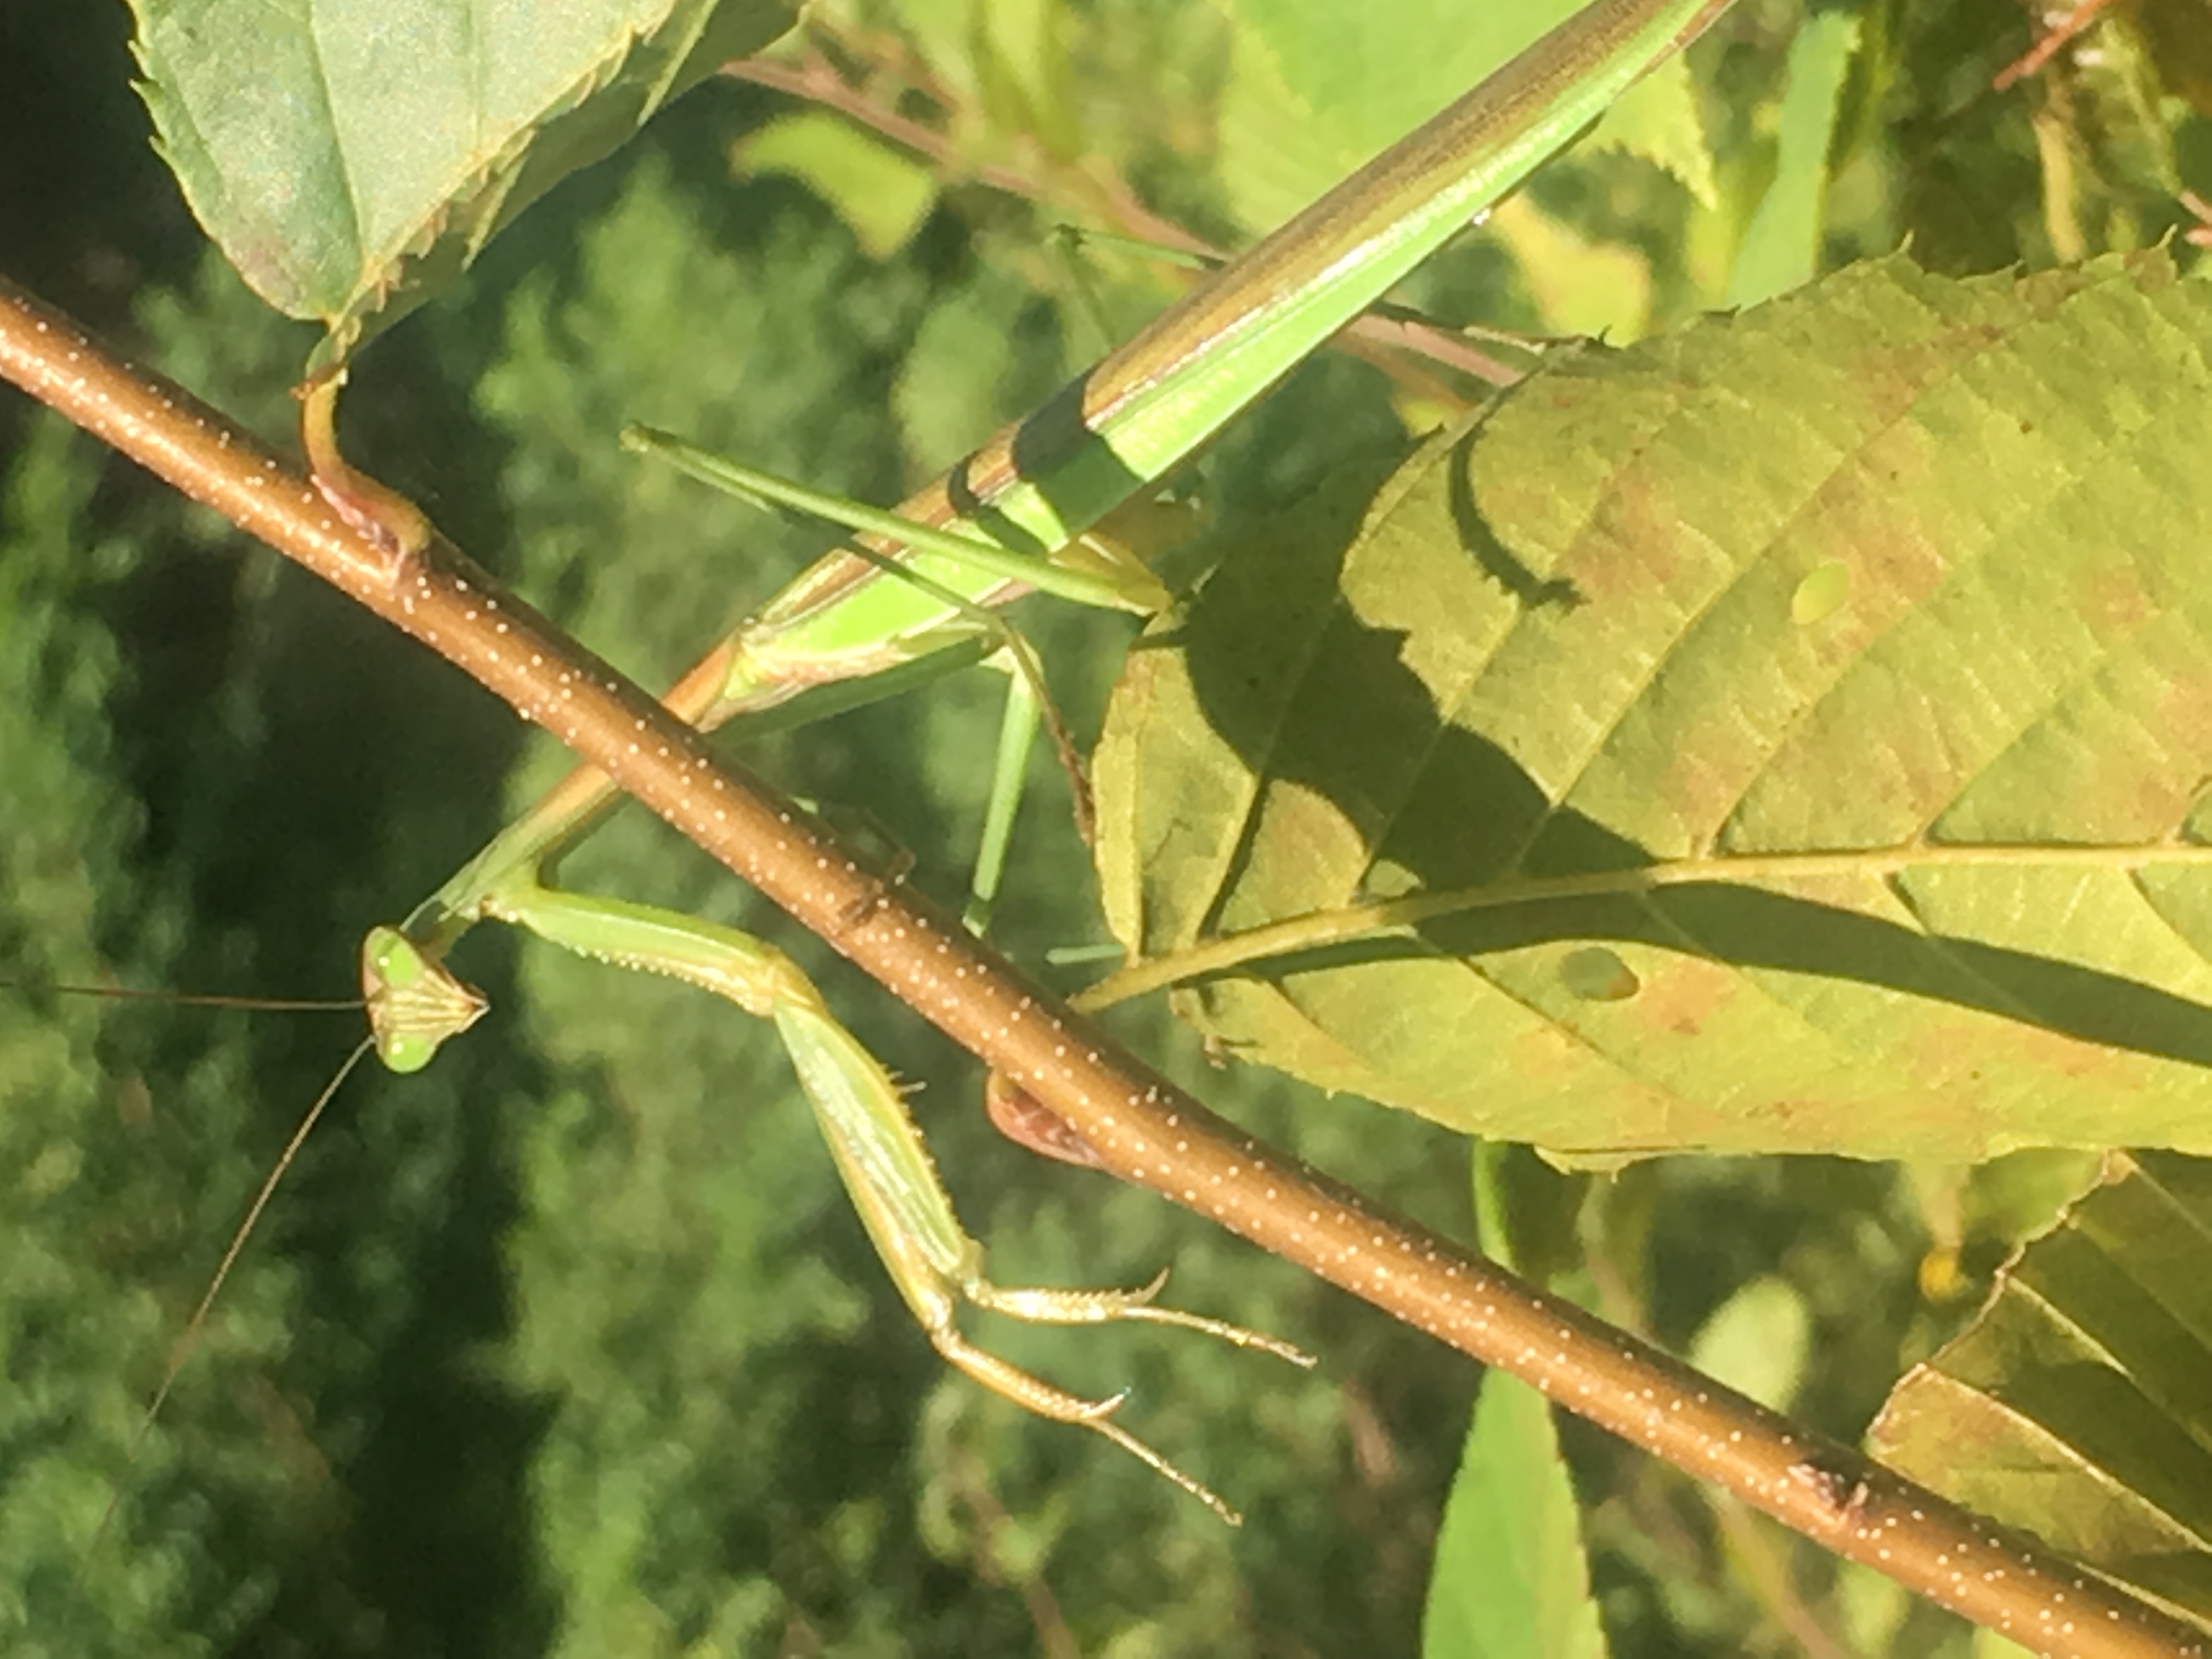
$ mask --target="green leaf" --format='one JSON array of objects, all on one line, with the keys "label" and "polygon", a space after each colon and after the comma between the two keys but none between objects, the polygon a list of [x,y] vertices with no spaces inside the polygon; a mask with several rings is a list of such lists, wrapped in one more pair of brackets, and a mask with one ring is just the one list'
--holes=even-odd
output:
[{"label": "green leaf", "polygon": [[1729,302],[1741,307],[1753,305],[1808,283],[1819,269],[1830,149],[1844,80],[1858,41],[1858,19],[1827,12],[1808,20],[1790,46],[1787,85],[1779,110],[1779,133],[1774,176],[1746,232],[1729,277]]},{"label": "green leaf", "polygon": [[1579,9],[1580,0],[1507,0],[1472,9],[1447,0],[1396,0],[1349,8],[1329,0],[1235,0],[1234,66],[1222,100],[1220,176],[1233,210],[1248,232],[1262,233],[1297,211],[1344,175],[1399,138]]},{"label": "green leaf", "polygon": [[1686,58],[1679,54],[1663,63],[1610,107],[1577,147],[1582,153],[1616,150],[1644,159],[1676,179],[1704,208],[1712,209],[1719,204],[1711,155],[1698,108],[1696,88]]},{"label": "green leaf", "polygon": [[1788,1409],[1804,1376],[1811,1341],[1811,1315],[1802,1291],[1784,1279],[1770,1276],[1752,1280],[1738,1289],[1709,1316],[1693,1340],[1689,1357],[1692,1366],[1774,1410]]},{"label": "green leaf", "polygon": [[935,205],[938,183],[928,169],[837,116],[813,110],[775,121],[739,142],[732,154],[733,168],[743,177],[780,173],[797,178],[824,199],[849,226],[865,252],[884,259],[906,245]]},{"label": "green leaf", "polygon": [[[1220,176],[1234,213],[1249,233],[1258,234],[1279,222],[1583,8],[1585,0],[1508,0],[1477,8],[1452,5],[1449,0],[1393,0],[1358,7],[1331,4],[1328,0],[1235,0],[1232,70],[1221,104]],[[1664,64],[1603,113],[1581,145],[1583,152],[1614,150],[1640,157],[1673,175],[1702,204],[1714,200],[1712,169],[1687,66],[1679,57]]]},{"label": "green leaf", "polygon": [[1486,1373],[1440,1527],[1422,1630],[1422,1659],[1599,1659],[1608,1649],[1589,1588],[1575,1496],[1548,1401],[1534,1389],[1501,1372]]},{"label": "green leaf", "polygon": [[2212,1630],[2212,1165],[2178,1157],[2111,1157],[2105,1180],[2005,1267],[1992,1299],[1970,1328],[1898,1385],[1869,1433],[1871,1449],[1893,1468],[2185,1611]]},{"label": "green leaf", "polygon": [[[2212,857],[2202,785],[2212,773],[2212,486],[2200,461],[2212,442],[2212,285],[2179,282],[2160,253],[2033,277],[1948,282],[1895,258],[1850,270],[1785,301],[1619,353],[1588,349],[1426,446],[1386,479],[1387,461],[1345,469],[1291,510],[1243,534],[1207,587],[1131,658],[1099,751],[1100,863],[1111,924],[1159,981],[1196,975],[1177,1008],[1225,1049],[1477,1133],[1575,1152],[1793,1150],[1972,1160],[2029,1145],[2212,1146]],[[1580,950],[1607,947],[1636,983],[1627,997],[1590,999]],[[1840,564],[1848,592],[1807,606],[1802,586]]]},{"label": "green leaf", "polygon": [[731,58],[756,50],[787,30],[796,13],[789,0],[570,0],[558,6],[501,6],[486,0],[133,0],[138,59],[159,143],[197,216],[251,288],[285,314],[322,321],[330,332],[318,360],[341,362],[374,333],[456,278],[499,228],[568,173],[614,150],[661,106]]},{"label": "green leaf", "polygon": [[1066,57],[1061,40],[1065,9],[1045,0],[972,0],[971,35],[985,96],[1002,122],[1024,129],[1051,152],[1065,157],[1080,155],[1080,136],[1068,118],[1072,103]]},{"label": "green leaf", "polygon": [[1641,338],[1650,328],[1653,282],[1650,259],[1641,249],[1630,245],[1595,240],[1543,210],[1528,194],[1510,197],[1492,210],[1486,228],[1516,258],[1543,328],[1554,334],[1601,338],[1619,344]]}]

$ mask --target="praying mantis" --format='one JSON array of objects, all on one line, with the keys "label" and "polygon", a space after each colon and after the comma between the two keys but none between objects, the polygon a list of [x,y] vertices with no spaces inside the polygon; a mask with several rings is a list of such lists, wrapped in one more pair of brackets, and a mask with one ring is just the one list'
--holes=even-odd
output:
[{"label": "praying mantis", "polygon": [[[702,938],[706,932],[680,919],[679,942],[686,948],[699,944],[706,952],[704,965],[696,969],[701,977],[726,976],[738,993],[738,1001],[764,1002],[781,1026],[787,1013],[799,1018],[813,1012],[802,1006],[812,1000],[811,993],[784,976],[772,958],[763,956],[747,941]],[[379,936],[374,985],[382,988],[398,980],[435,986],[441,971],[404,936]],[[330,467],[322,479],[325,488],[369,526],[373,538],[405,552],[406,518],[386,519],[374,507],[363,512],[346,476]],[[682,961],[682,954],[666,938],[648,940],[655,967]],[[596,949],[612,935],[596,926],[611,919],[596,915],[590,944]],[[400,1023],[411,1040],[420,1033],[409,1020]],[[504,919],[488,903],[481,914],[489,918]],[[833,1077],[823,1087],[832,1090],[848,1086]],[[653,917],[630,915],[628,921],[650,922]],[[811,1032],[796,1046],[803,1049],[813,1039]],[[538,896],[525,889],[521,896],[526,903]],[[833,1055],[826,1067],[834,1071],[839,1063]],[[603,763],[618,768],[620,762],[609,758]],[[554,918],[556,927],[569,919]],[[872,1091],[872,1082],[857,1092]]]},{"label": "praying mantis", "polygon": [[[841,514],[866,538],[804,574],[708,653],[667,696],[666,706],[703,732],[838,682],[864,681],[997,643],[978,611],[1032,589],[1146,616],[1164,608],[1168,595],[1140,564],[1109,562],[1082,550],[1083,533],[1111,507],[1160,479],[1300,360],[1493,203],[1725,9],[1726,0],[1599,0],[1253,250],[1062,392],[1039,416],[988,444],[887,517],[806,497],[799,504]],[[1309,1364],[1294,1348],[1220,1322],[1153,1305],[1162,1279],[1135,1291],[1000,1290],[981,1276],[981,1248],[961,1228],[896,1086],[786,955],[751,936],[663,909],[568,892],[553,885],[553,866],[612,793],[601,775],[580,769],[501,834],[398,927],[375,929],[363,945],[362,980],[380,1057],[393,1071],[416,1071],[481,1015],[484,1004],[442,967],[450,947],[478,921],[499,921],[583,956],[687,981],[776,1025],[847,1188],[896,1285],[940,1355],[986,1387],[1042,1417],[1091,1429],[1231,1520],[1229,1506],[1112,1420],[1121,1397],[1082,1400],[974,1346],[956,1328],[963,1306],[1049,1323],[1167,1322]],[[308,395],[305,431],[316,485],[343,518],[404,556],[430,535],[419,511],[347,465],[334,441],[335,379]],[[765,495],[774,485],[663,434],[634,429],[628,440],[739,495]],[[1008,728],[1018,756],[1035,722],[1030,677],[1016,673]]]},{"label": "praying mantis", "polygon": [[[678,683],[665,703],[702,731],[781,704],[810,688],[884,674],[979,641],[975,610],[1036,588],[1084,603],[1155,614],[1167,597],[1143,565],[1107,566],[1083,556],[1079,538],[1112,506],[1169,472],[1281,375],[1464,227],[1726,8],[1724,0],[1601,0],[1244,257],[1069,387],[1045,412],[1080,410],[1054,447],[1004,433],[902,507],[898,518],[847,514],[872,541],[822,561],[735,630]],[[507,922],[578,954],[693,983],[776,1025],[869,1237],[938,1354],[1017,1406],[1096,1431],[1233,1521],[1229,1506],[1112,1420],[1121,1396],[1085,1401],[973,1346],[955,1326],[963,1304],[1042,1323],[1159,1320],[1309,1364],[1296,1348],[1152,1303],[1164,1279],[1134,1292],[999,1290],[979,1272],[983,1249],[963,1231],[894,1081],[830,1013],[789,957],[745,934],[667,911],[557,890],[550,868],[614,787],[584,767],[498,836],[396,929],[375,929],[362,948],[362,980],[380,1055],[393,1071],[415,1071],[483,1012],[483,1003],[441,968],[444,953],[478,920]],[[315,481],[342,514],[402,546],[428,535],[417,514],[347,467],[333,442],[331,383],[309,398],[307,424]],[[739,494],[769,488],[661,434],[634,430],[629,440]],[[1036,717],[1026,677],[1015,674],[1009,731],[1019,755]]]},{"label": "praying mantis", "polygon": [[[700,729],[777,708],[807,690],[944,664],[999,643],[975,612],[1034,588],[1148,615],[1167,595],[1144,569],[1086,556],[1077,538],[1111,506],[1160,478],[1363,307],[1470,222],[1725,8],[1725,0],[1601,0],[1106,359],[1031,422],[988,445],[873,530],[866,552],[835,556],[786,589],[681,680],[667,703]],[[1056,1324],[1146,1320],[1181,1325],[1297,1358],[1296,1351],[1218,1322],[1152,1305],[1156,1291],[1000,1291],[980,1275],[980,1249],[957,1221],[894,1082],[840,1024],[788,957],[747,936],[675,913],[564,892],[551,884],[552,863],[611,793],[597,774],[580,772],[501,835],[398,927],[373,932],[363,948],[363,981],[382,1060],[395,1072],[419,1069],[483,1006],[443,969],[443,956],[478,921],[501,921],[584,955],[685,980],[775,1023],[807,1091],[842,1177],[896,1283],[941,1354],[981,1382],[1039,1414],[1092,1429],[1226,1516],[1228,1506],[1110,1420],[1118,1399],[1083,1400],[969,1346],[952,1322],[963,1304]],[[334,381],[307,402],[308,447],[319,487],[345,518],[400,554],[428,532],[413,507],[347,466],[331,436]],[[648,433],[635,440],[697,471],[714,468],[697,451]]]}]

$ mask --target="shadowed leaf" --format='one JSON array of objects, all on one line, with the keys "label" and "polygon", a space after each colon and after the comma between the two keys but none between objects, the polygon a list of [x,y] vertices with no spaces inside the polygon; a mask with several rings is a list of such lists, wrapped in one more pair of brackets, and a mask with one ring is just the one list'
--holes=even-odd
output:
[{"label": "shadowed leaf", "polygon": [[2049,1233],[2023,1248],[2000,1275],[1996,1291],[1972,1328],[1899,1384],[1869,1434],[1870,1447],[1890,1466],[2178,1607],[2212,1628],[2212,1165],[2152,1153],[2110,1158],[2105,1177]]},{"label": "shadowed leaf", "polygon": [[251,287],[286,315],[324,322],[330,334],[319,356],[342,362],[368,337],[455,278],[500,228],[568,173],[610,153],[665,103],[730,58],[757,50],[790,27],[796,9],[784,0],[571,0],[555,7],[465,0],[133,0],[143,87],[161,148],[197,216]]}]

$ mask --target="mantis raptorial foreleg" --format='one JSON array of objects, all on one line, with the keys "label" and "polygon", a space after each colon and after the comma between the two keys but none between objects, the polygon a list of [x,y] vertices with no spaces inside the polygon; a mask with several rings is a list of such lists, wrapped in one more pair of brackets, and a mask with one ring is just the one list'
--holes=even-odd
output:
[{"label": "mantis raptorial foreleg", "polygon": [[[777,1026],[848,1191],[896,1285],[939,1355],[983,1386],[1041,1417],[1093,1430],[1234,1522],[1238,1517],[1219,1498],[1110,1419],[1125,1395],[1091,1401],[1068,1393],[969,1343],[956,1319],[963,1304],[1033,1322],[1073,1325],[1139,1320],[1190,1328],[1304,1365],[1313,1361],[1293,1346],[1224,1322],[1153,1304],[1166,1273],[1137,1291],[1001,1288],[983,1276],[981,1246],[963,1231],[898,1088],[878,1061],[831,1016],[815,986],[787,956],[750,935],[678,913],[515,881],[488,896],[484,913],[571,951],[614,965],[669,976],[711,992]],[[395,930],[374,929],[363,948],[363,975],[380,1054],[398,1069],[414,1069],[483,1011],[483,1000]]]},{"label": "mantis raptorial foreleg", "polygon": [[[980,562],[980,568],[1027,577],[1037,589],[1098,608],[1122,610],[1147,617],[1165,608],[1171,596],[1140,561],[1090,535],[1051,562],[1008,553],[988,543],[902,520],[875,508],[807,489],[713,454],[666,434],[634,424],[623,434],[625,446],[665,459],[688,475],[755,505],[781,506],[828,520],[850,530],[902,537],[910,551]],[[1060,766],[1070,782],[1078,831],[1087,844],[1093,830],[1091,793],[1085,765],[1051,698],[1042,665],[1030,645],[1004,617],[913,565],[856,543],[855,552],[888,576],[947,606],[963,625],[998,644],[988,661],[1006,670],[1008,687],[989,800],[963,924],[979,934],[986,931],[999,886],[1029,755],[1040,725],[1049,732]]]}]

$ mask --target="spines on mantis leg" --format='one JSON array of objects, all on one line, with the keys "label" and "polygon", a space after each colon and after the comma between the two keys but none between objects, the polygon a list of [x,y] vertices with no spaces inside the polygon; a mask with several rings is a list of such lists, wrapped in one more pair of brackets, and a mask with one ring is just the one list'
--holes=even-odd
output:
[{"label": "spines on mantis leg", "polygon": [[[980,518],[1006,546],[1048,554],[1167,474],[1262,391],[1586,125],[1637,77],[1691,40],[1732,0],[1595,0],[1448,111],[1383,154],[1075,380],[1031,417],[1006,430],[902,506],[900,516],[955,532],[977,530]],[[682,682],[670,705],[702,732],[741,712],[769,709],[845,678],[905,669],[939,648],[972,643],[975,631],[954,609],[893,580],[848,550],[821,561],[761,609],[742,638],[726,641]],[[605,780],[582,770],[419,910],[410,928],[447,943],[474,921],[484,888],[511,866],[538,864],[606,798]],[[1024,585],[993,579],[969,588],[969,599],[992,604]]]},{"label": "spines on mantis leg", "polygon": [[[1161,1281],[1133,1291],[1005,1289],[984,1278],[981,1245],[963,1229],[896,1081],[857,1039],[835,1019],[811,981],[782,951],[751,936],[687,915],[615,899],[568,893],[520,878],[488,893],[482,912],[599,961],[666,975],[713,992],[749,1012],[771,1019],[783,1039],[847,1188],[894,1283],[935,1349],[952,1365],[1024,1409],[1101,1434],[1231,1520],[1235,1513],[1216,1496],[1109,1419],[1121,1396],[1091,1401],[1066,1392],[974,1346],[957,1328],[963,1304],[1036,1322],[1075,1325],[1137,1320],[1178,1326],[1307,1364],[1309,1358],[1288,1345],[1202,1316],[1152,1305]],[[394,961],[412,969],[417,957],[395,949]]]}]

